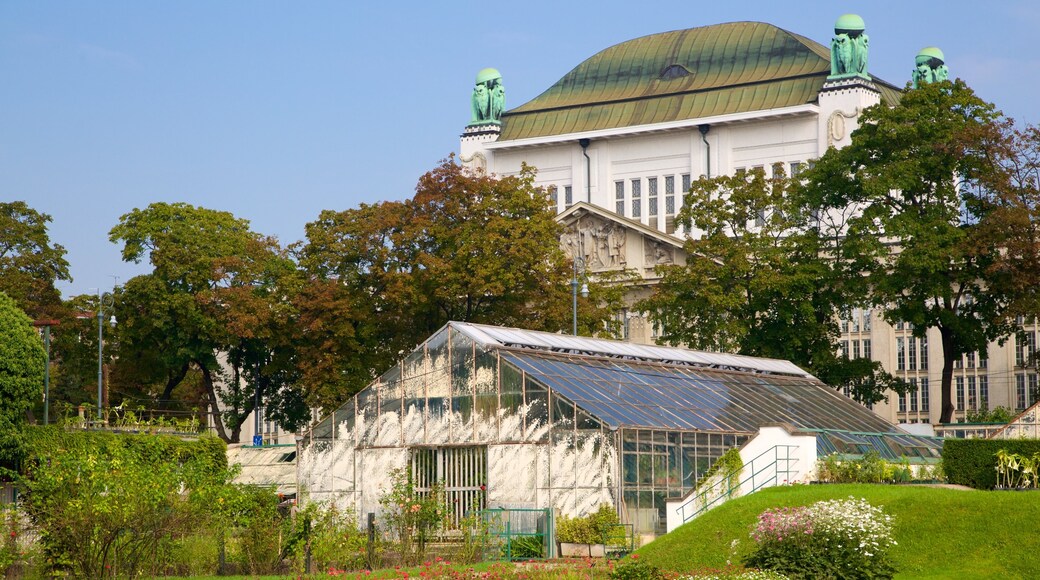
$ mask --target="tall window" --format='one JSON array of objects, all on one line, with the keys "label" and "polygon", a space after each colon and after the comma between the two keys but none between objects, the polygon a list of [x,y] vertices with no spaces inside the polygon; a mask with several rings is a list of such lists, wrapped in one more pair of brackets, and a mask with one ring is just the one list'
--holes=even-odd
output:
[{"label": "tall window", "polygon": [[925,336],[920,339],[920,370],[928,370],[928,347],[927,336]]},{"label": "tall window", "polygon": [[988,375],[982,375],[978,377],[979,383],[979,387],[980,405],[989,405]]},{"label": "tall window", "polygon": [[688,173],[686,174],[682,174],[681,178],[682,180],[682,193],[684,194],[690,191],[691,185],[691,177]]},{"label": "tall window", "polygon": [[803,164],[800,162],[790,162],[790,177],[795,178],[799,176],[802,170]]},{"label": "tall window", "polygon": [[648,180],[648,215],[655,218],[658,214],[658,177],[650,177]]},{"label": "tall window", "polygon": [[572,186],[569,185],[564,187],[565,205],[568,207],[573,205],[573,191]]},{"label": "tall window", "polygon": [[860,318],[861,316],[861,310],[857,308],[852,310],[852,332],[860,332],[861,324]]},{"label": "tall window", "polygon": [[631,217],[636,218],[641,218],[641,179],[637,178],[631,180]]},{"label": "tall window", "polygon": [[625,209],[625,192],[624,181],[615,181],[615,188],[616,212],[619,215],[624,215]]},{"label": "tall window", "polygon": [[676,213],[675,200],[675,179],[674,175],[665,176],[665,212],[666,216],[672,216]]},{"label": "tall window", "polygon": [[909,370],[916,370],[917,364],[916,340],[911,336],[908,341],[908,366]]},{"label": "tall window", "polygon": [[898,397],[899,401],[898,406],[898,412],[905,413],[907,409],[907,405],[906,400],[907,402],[908,395],[899,395]]},{"label": "tall window", "polygon": [[863,312],[863,329],[866,333],[871,331],[871,322],[872,312],[869,308]]},{"label": "tall window", "polygon": [[918,411],[918,382],[916,378],[912,378],[910,381],[910,391],[909,395],[910,399],[910,410],[914,412]]},{"label": "tall window", "polygon": [[1034,373],[1027,375],[1028,397],[1028,406],[1036,403],[1039,394],[1038,391],[1038,375]]},{"label": "tall window", "polygon": [[549,185],[548,190],[550,201],[554,210],[558,209],[558,188],[554,185]]},{"label": "tall window", "polygon": [[974,410],[978,409],[978,400],[976,386],[976,376],[968,376],[967,379],[968,401],[968,408]]},{"label": "tall window", "polygon": [[897,370],[906,370],[905,351],[905,337],[897,337],[896,341],[897,343]]},{"label": "tall window", "polygon": [[839,348],[840,352],[840,356],[844,358],[849,358],[849,341],[841,341]]},{"label": "tall window", "polygon": [[861,344],[859,340],[852,340],[852,358],[857,358],[855,359],[861,358],[860,344]]},{"label": "tall window", "polygon": [[1016,377],[1016,407],[1018,410],[1022,410],[1026,408],[1026,378],[1024,374],[1018,374]]},{"label": "tall window", "polygon": [[967,362],[966,366],[969,370],[975,368],[976,358],[976,352],[970,352],[966,354],[966,362]]},{"label": "tall window", "polygon": [[872,358],[871,345],[871,339],[865,339],[862,341],[863,347],[863,358],[870,359]]},{"label": "tall window", "polygon": [[925,412],[929,412],[929,382],[927,378],[921,378],[920,382],[921,396],[921,410]]},{"label": "tall window", "polygon": [[962,411],[965,407],[964,376],[957,376],[956,379],[956,389],[957,409]]}]

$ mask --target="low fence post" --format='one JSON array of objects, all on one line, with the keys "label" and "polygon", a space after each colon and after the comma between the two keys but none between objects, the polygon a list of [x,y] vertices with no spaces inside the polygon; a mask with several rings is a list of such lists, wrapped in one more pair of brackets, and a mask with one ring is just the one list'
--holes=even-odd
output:
[{"label": "low fence post", "polygon": [[375,514],[371,512],[367,514],[367,532],[368,536],[366,556],[366,569],[370,571],[374,569],[375,551]]}]

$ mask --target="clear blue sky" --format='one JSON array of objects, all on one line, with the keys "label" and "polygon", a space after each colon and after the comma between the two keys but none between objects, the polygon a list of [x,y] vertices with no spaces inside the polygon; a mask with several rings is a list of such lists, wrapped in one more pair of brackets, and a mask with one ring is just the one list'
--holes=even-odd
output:
[{"label": "clear blue sky", "polygon": [[92,1],[2,0],[0,14],[0,200],[22,200],[53,217],[51,238],[66,247],[75,281],[60,286],[67,297],[146,271],[146,267],[124,264],[106,234],[124,212],[158,201],[180,201],[228,211],[251,221],[254,229],[289,243],[302,238],[304,225],[325,209],[339,210],[412,195],[417,178],[458,147],[458,136],[469,119],[469,96],[476,71],[489,65],[502,71],[509,109],[530,100],[587,57],[615,43],[657,32],[741,20],[766,21],[828,45],[835,19],[845,11],[863,15],[871,39],[870,72],[900,86],[908,80],[916,51],[932,44],[944,49],[951,75],[963,78],[982,96],[1022,122],[1037,123],[1040,88],[1040,3],[1029,1],[989,2],[617,2],[399,2],[149,1]]}]

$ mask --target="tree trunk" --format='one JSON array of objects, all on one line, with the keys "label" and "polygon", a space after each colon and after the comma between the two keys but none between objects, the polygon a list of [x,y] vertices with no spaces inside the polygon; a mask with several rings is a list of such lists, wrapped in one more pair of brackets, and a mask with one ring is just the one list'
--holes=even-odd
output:
[{"label": "tree trunk", "polygon": [[941,414],[939,420],[939,424],[946,424],[952,422],[953,413],[955,409],[952,396],[953,368],[955,359],[960,355],[954,347],[953,332],[941,326],[939,328],[943,350],[943,367],[941,381]]},{"label": "tree trunk", "polygon": [[224,429],[222,415],[219,407],[211,372],[205,366],[200,364],[196,362],[202,372],[204,386],[208,396],[215,428],[218,436],[227,443],[236,443],[237,439],[233,440],[228,437]]},{"label": "tree trunk", "polygon": [[163,392],[160,397],[159,401],[162,403],[168,402],[172,396],[172,392],[184,379],[189,369],[189,365],[186,362],[177,372],[169,377]]}]

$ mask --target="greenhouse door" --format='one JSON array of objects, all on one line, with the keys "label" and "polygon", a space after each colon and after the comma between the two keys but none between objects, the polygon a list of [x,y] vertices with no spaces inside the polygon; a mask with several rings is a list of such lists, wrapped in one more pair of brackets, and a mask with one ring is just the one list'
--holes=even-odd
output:
[{"label": "greenhouse door", "polygon": [[480,511],[486,508],[487,449],[484,445],[464,447],[430,448],[416,448],[412,450],[411,465],[416,491],[428,493],[433,486],[439,483],[444,486],[444,504],[447,508],[449,525],[454,528],[458,527],[460,520],[474,510]]}]

